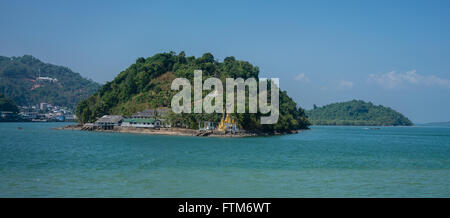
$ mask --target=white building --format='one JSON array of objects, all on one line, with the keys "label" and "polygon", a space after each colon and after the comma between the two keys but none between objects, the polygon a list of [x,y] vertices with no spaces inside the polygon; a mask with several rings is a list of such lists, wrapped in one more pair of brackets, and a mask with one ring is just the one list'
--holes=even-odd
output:
[{"label": "white building", "polygon": [[146,119],[148,118],[132,118],[130,119],[124,119],[121,125],[123,127],[127,127],[146,128],[160,128],[161,126],[161,121],[158,119],[152,118]]},{"label": "white building", "polygon": [[35,80],[39,81],[43,81],[54,82],[54,83],[58,82],[58,79],[49,77],[37,77],[37,79]]}]

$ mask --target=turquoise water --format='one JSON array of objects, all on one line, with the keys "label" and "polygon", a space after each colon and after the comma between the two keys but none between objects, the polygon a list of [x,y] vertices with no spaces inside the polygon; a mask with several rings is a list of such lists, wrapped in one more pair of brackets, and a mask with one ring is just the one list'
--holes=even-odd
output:
[{"label": "turquoise water", "polygon": [[[450,197],[450,127],[381,127],[380,131],[361,127],[312,127],[312,130],[293,135],[269,137],[239,138],[210,138],[89,132],[65,130],[53,130],[49,128],[66,125],[61,123],[0,123],[0,197]],[[20,125],[24,130],[17,130]]]}]

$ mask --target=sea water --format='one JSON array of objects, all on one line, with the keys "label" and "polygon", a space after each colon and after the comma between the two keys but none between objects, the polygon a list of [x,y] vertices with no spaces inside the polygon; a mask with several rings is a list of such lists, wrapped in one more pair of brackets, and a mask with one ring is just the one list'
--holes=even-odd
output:
[{"label": "sea water", "polygon": [[292,135],[265,137],[233,138],[213,138],[94,132],[51,129],[68,123],[0,123],[0,197],[450,197],[450,127],[417,126],[413,127],[381,127],[377,130],[366,127],[332,127],[314,126],[309,130]]}]

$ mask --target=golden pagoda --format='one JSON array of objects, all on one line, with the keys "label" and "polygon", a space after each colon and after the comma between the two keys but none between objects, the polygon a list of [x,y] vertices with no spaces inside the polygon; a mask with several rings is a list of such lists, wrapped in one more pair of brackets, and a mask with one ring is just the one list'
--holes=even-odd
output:
[{"label": "golden pagoda", "polygon": [[234,119],[231,119],[230,114],[227,113],[225,117],[225,112],[222,117],[221,122],[219,124],[218,129],[222,131],[226,131],[228,127],[229,128],[231,128],[234,126],[232,125],[237,126],[236,121],[235,123]]}]

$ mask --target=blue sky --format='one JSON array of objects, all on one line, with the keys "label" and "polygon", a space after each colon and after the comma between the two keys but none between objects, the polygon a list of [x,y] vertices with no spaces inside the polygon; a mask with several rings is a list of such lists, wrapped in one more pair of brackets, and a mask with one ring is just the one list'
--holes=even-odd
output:
[{"label": "blue sky", "polygon": [[313,104],[322,105],[338,101],[360,99],[388,106],[401,112],[417,123],[450,120],[450,1],[241,1],[44,1],[0,0],[0,56],[19,56],[30,54],[46,62],[66,66],[86,77],[102,83],[111,80],[139,57],[147,57],[159,52],[172,51],[184,51],[189,55],[199,56],[206,52],[212,52],[219,61],[228,56],[234,56],[239,59],[247,60],[260,67],[261,76],[280,77],[280,86],[303,107],[309,109]]}]

